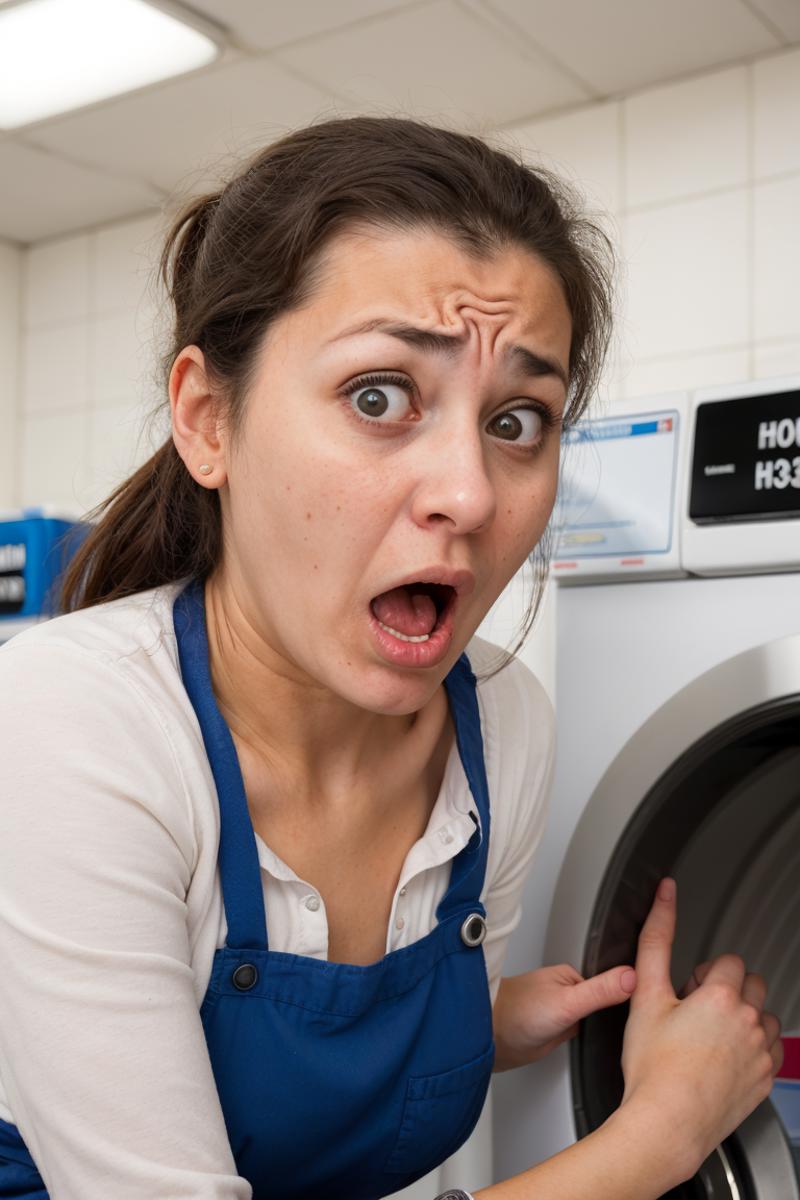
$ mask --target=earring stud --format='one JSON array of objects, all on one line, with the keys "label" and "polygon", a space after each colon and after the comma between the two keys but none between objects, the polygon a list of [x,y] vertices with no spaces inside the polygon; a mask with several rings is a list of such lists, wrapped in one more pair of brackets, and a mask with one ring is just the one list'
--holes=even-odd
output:
[{"label": "earring stud", "polygon": [[213,470],[213,466],[208,464],[201,464],[198,469],[201,474],[205,475],[209,475]]}]

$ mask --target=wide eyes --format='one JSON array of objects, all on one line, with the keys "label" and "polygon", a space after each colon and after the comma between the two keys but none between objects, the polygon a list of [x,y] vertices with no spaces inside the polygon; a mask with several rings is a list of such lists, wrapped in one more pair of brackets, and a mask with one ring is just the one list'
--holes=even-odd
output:
[{"label": "wide eyes", "polygon": [[544,422],[541,413],[535,409],[525,407],[505,411],[494,418],[490,425],[494,427],[499,437],[505,440],[529,444],[538,441],[542,433]]},{"label": "wide eyes", "polygon": [[[369,376],[355,381],[344,389],[355,417],[366,423],[385,427],[404,420],[414,410],[411,400],[414,390],[410,381],[401,377]],[[486,427],[496,438],[530,449],[536,448],[542,440],[545,430],[552,422],[547,420],[548,411],[531,403],[504,410],[495,416]]]},{"label": "wide eyes", "polygon": [[365,417],[380,418],[388,414],[388,420],[400,420],[409,408],[410,387],[381,381],[380,386],[374,385],[362,386],[352,393],[352,404]]}]

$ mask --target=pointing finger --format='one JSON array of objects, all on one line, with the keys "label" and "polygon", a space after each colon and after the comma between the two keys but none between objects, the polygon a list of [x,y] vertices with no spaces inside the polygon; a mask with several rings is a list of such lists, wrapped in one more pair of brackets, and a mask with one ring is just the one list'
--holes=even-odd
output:
[{"label": "pointing finger", "polygon": [[676,885],[673,879],[665,878],[660,883],[652,906],[639,935],[636,963],[637,986],[631,1005],[636,1006],[638,1002],[657,993],[665,993],[674,997],[670,974],[671,949],[674,938],[676,917]]}]

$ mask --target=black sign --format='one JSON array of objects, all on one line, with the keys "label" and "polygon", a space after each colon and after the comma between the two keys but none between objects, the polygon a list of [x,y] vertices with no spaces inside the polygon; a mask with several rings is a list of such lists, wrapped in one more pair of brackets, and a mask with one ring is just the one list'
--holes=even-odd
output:
[{"label": "black sign", "polygon": [[700,404],[697,409],[692,467],[689,517],[697,523],[746,521],[800,517],[800,389]]},{"label": "black sign", "polygon": [[0,615],[15,615],[23,610],[26,595],[24,570],[27,556],[25,543],[0,543]]}]

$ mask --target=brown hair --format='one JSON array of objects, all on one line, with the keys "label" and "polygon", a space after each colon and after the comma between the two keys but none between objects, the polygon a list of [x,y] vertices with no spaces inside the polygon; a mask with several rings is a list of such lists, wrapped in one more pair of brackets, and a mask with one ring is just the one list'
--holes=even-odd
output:
[{"label": "brown hair", "polygon": [[[578,203],[562,182],[541,169],[532,169],[480,139],[406,119],[363,116],[329,121],[298,130],[252,156],[222,190],[193,200],[178,216],[167,236],[160,262],[160,277],[175,310],[171,343],[162,364],[165,381],[181,348],[194,343],[200,348],[233,437],[241,430],[250,377],[265,332],[275,318],[299,305],[311,294],[320,256],[334,235],[365,224],[399,230],[426,228],[445,233],[472,254],[487,255],[511,243],[532,252],[551,267],[561,282],[573,322],[569,362],[570,386],[565,425],[580,417],[597,383],[611,333],[613,255],[609,241],[597,226],[580,214]],[[62,584],[61,605],[66,612],[188,577],[204,578],[217,566],[222,550],[219,494],[195,483],[170,439],[90,515],[99,519],[73,560]],[[547,534],[533,556],[535,592],[516,651],[532,625],[548,561]]]}]

